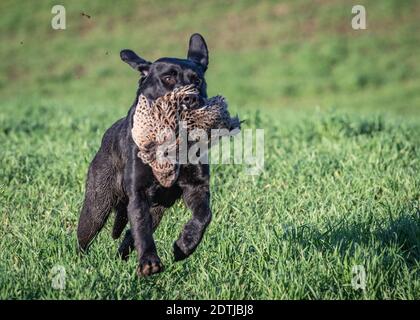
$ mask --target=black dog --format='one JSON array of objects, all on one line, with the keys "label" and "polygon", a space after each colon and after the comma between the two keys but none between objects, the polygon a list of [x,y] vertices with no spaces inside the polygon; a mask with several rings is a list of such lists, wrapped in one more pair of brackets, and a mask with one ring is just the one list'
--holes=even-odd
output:
[{"label": "black dog", "polygon": [[187,222],[174,246],[175,261],[184,259],[194,252],[211,220],[209,180],[209,166],[205,164],[194,165],[190,164],[181,166],[178,180],[169,188],[162,187],[155,178],[150,167],[144,164],[137,155],[138,149],[131,137],[133,117],[139,94],[144,94],[148,99],[153,100],[178,87],[193,84],[197,87],[202,98],[207,98],[206,85],[204,76],[208,63],[208,50],[202,35],[195,34],[190,37],[187,59],[162,58],[152,63],[141,58],[130,50],[122,50],[120,54],[122,60],[141,73],[141,77],[135,100],[126,117],[113,124],[104,134],[100,148],[90,165],[87,178],[85,199],[80,215],[77,233],[80,251],[85,252],[91,242],[104,225],[113,208],[116,212],[112,235],[114,239],[118,239],[129,221],[131,229],[127,231],[118,251],[122,259],[127,259],[130,252],[135,248],[138,254],[139,264],[137,271],[138,275],[150,275],[161,271],[163,267],[157,253],[153,237],[153,232],[160,222],[165,209],[173,205],[176,200],[182,196],[185,203],[192,211],[192,218]]}]

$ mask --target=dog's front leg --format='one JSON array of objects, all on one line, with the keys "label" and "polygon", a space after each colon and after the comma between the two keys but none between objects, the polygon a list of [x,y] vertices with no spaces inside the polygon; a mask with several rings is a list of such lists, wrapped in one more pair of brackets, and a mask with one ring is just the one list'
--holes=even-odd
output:
[{"label": "dog's front leg", "polygon": [[183,197],[185,204],[192,210],[192,217],[185,225],[178,239],[174,244],[174,251],[175,261],[183,260],[194,252],[200,242],[207,227],[211,220],[210,197],[210,193],[208,184],[195,186],[188,186],[183,189]]},{"label": "dog's front leg", "polygon": [[148,276],[160,272],[163,268],[157,253],[155,243],[153,237],[153,230],[152,219],[146,196],[144,192],[137,192],[130,197],[127,212],[131,227],[131,232],[134,239],[134,245],[138,254],[139,260],[139,265],[137,270],[138,276]]},{"label": "dog's front leg", "polygon": [[127,213],[128,219],[130,223],[131,233],[136,251],[137,251],[139,262],[137,273],[140,276],[148,276],[164,270],[158,255],[153,237],[153,222],[150,210],[149,200],[146,193],[148,182],[150,180],[151,170],[148,171],[137,156],[137,148],[132,148],[131,156],[129,157],[125,168],[124,177],[124,189],[128,198]]}]

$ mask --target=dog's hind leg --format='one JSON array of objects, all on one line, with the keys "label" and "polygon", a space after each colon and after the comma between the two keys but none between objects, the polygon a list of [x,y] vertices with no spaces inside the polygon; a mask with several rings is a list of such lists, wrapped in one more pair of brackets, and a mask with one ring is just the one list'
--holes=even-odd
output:
[{"label": "dog's hind leg", "polygon": [[119,202],[115,207],[115,218],[112,233],[112,238],[114,239],[118,239],[126,226],[128,222],[127,209],[127,204],[123,202]]},{"label": "dog's hind leg", "polygon": [[154,206],[152,207],[151,207],[150,211],[152,218],[152,224],[153,232],[154,232],[160,223],[161,220],[163,216],[164,212],[166,208],[163,206]]},{"label": "dog's hind leg", "polygon": [[[127,260],[129,255],[135,248],[134,243],[134,239],[132,235],[132,234],[130,229],[126,231],[124,238],[119,247],[118,252],[119,257],[123,260]],[[155,231],[159,224],[163,216],[164,212],[166,208],[163,206],[155,206],[150,209],[150,210],[152,218],[153,227],[153,231]],[[115,224],[114,227],[115,229]]]},{"label": "dog's hind leg", "polygon": [[130,229],[128,229],[125,234],[124,238],[120,245],[118,249],[118,255],[121,259],[125,261],[128,260],[129,255],[135,248],[134,243],[134,239],[133,237]]},{"label": "dog's hind leg", "polygon": [[114,203],[114,198],[112,186],[113,182],[113,176],[112,168],[108,162],[98,154],[97,155],[90,166],[88,174],[84,204],[79,218],[77,234],[79,250],[85,252],[95,237],[100,231],[104,225],[108,217]]}]

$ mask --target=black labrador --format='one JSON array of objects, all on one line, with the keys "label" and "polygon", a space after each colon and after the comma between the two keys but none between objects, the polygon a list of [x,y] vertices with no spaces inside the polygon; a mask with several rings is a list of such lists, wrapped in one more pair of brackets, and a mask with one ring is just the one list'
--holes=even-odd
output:
[{"label": "black labrador", "polygon": [[116,212],[112,235],[114,239],[118,239],[129,221],[131,227],[126,232],[118,251],[121,258],[126,259],[132,250],[136,249],[139,261],[137,272],[139,276],[147,276],[162,271],[163,267],[157,252],[152,233],[158,225],[166,208],[171,207],[180,196],[192,213],[192,217],[185,225],[178,239],[173,243],[175,261],[184,259],[194,252],[211,220],[209,178],[209,164],[187,164],[181,166],[178,180],[169,188],[162,187],[155,178],[150,167],[144,164],[137,155],[138,149],[131,136],[133,116],[139,95],[143,93],[149,100],[154,100],[177,87],[194,84],[199,91],[202,98],[207,98],[206,85],[204,75],[208,65],[208,50],[204,38],[198,34],[193,34],[190,39],[187,59],[162,58],[152,63],[143,59],[131,50],[122,50],[120,54],[122,60],[141,73],[136,98],[126,117],[113,124],[104,134],[100,148],[90,165],[87,176],[85,197],[79,220],[77,233],[79,248],[84,253],[94,238],[103,227],[112,209]]}]

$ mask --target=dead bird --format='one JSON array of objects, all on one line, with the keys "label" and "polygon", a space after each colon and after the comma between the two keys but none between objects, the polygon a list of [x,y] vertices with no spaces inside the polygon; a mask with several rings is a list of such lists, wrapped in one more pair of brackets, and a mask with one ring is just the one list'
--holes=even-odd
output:
[{"label": "dead bird", "polygon": [[[138,155],[144,163],[150,165],[156,178],[163,187],[170,187],[176,180],[179,173],[179,165],[176,158],[168,156],[179,151],[180,138],[177,134],[181,123],[185,124],[188,131],[199,129],[204,130],[209,138],[212,129],[225,129],[229,132],[240,127],[240,123],[238,117],[231,117],[227,109],[226,99],[221,96],[216,96],[205,100],[201,104],[198,94],[198,90],[192,85],[182,87],[177,88],[161,97],[150,103],[144,95],[140,95],[138,101],[133,119],[132,137],[139,149]],[[224,136],[226,132],[221,131]],[[159,149],[160,146],[164,146],[164,148]]]}]

